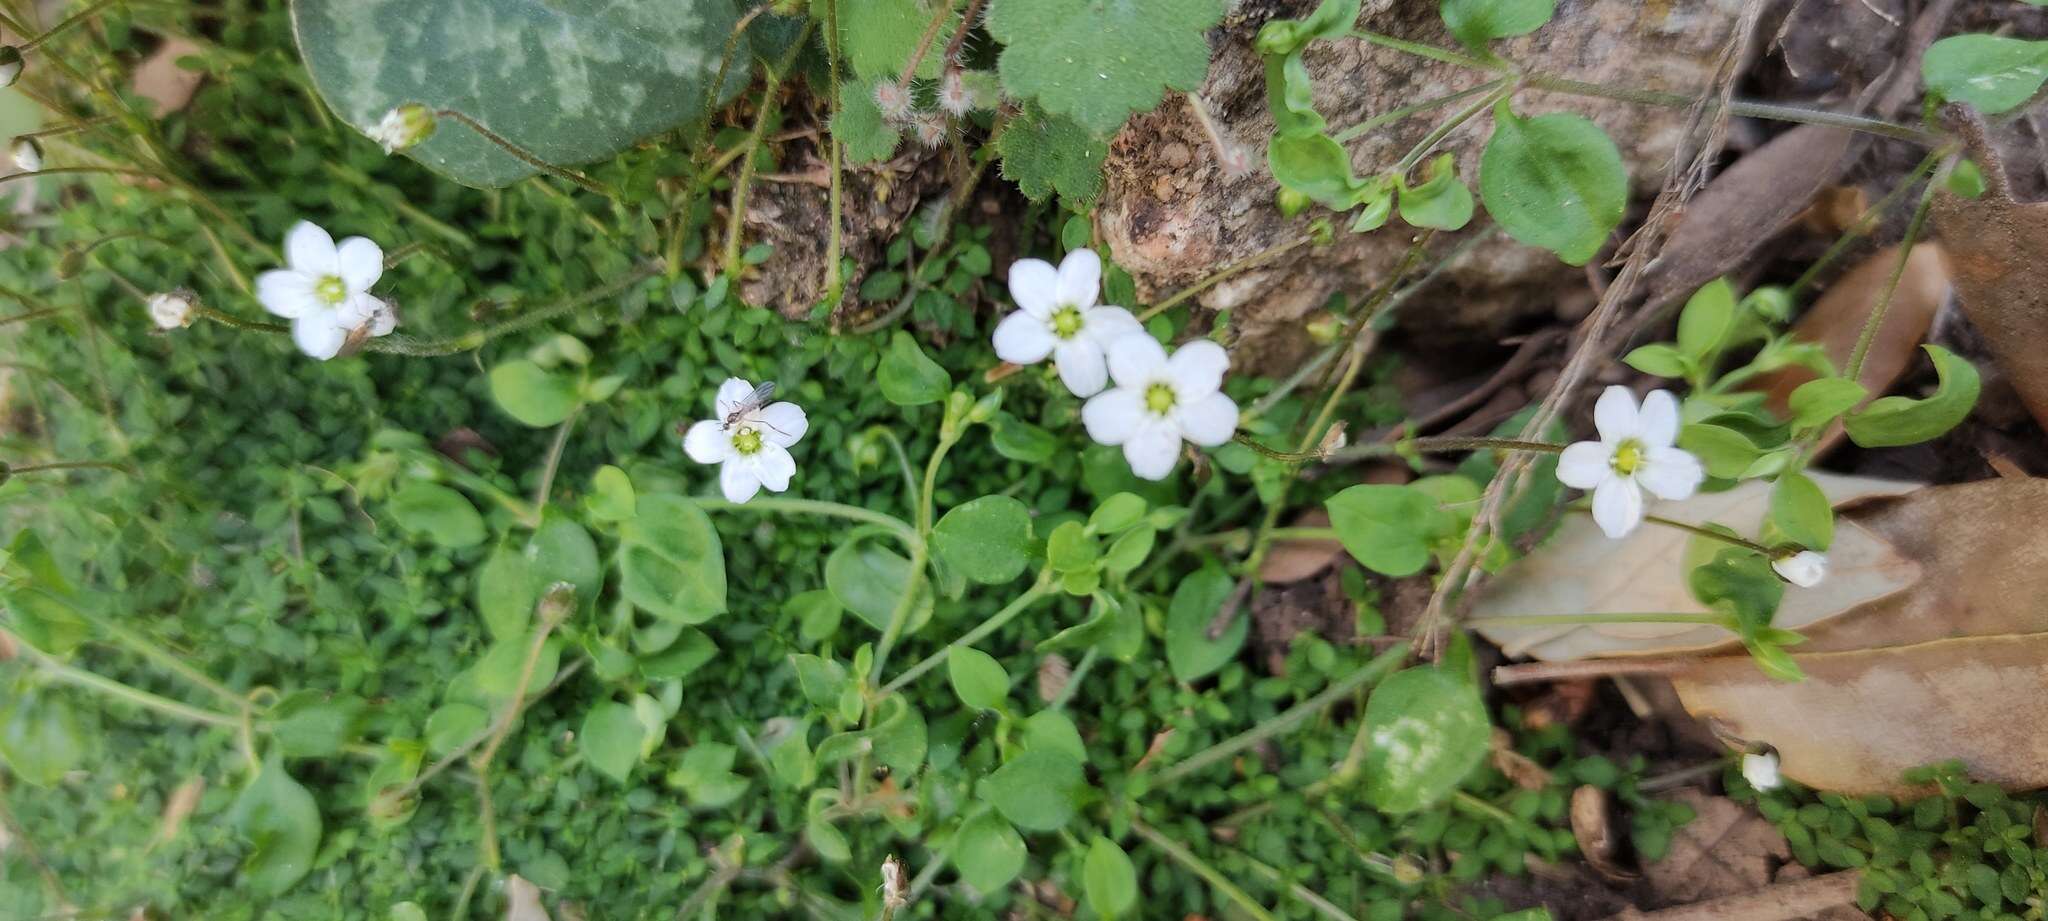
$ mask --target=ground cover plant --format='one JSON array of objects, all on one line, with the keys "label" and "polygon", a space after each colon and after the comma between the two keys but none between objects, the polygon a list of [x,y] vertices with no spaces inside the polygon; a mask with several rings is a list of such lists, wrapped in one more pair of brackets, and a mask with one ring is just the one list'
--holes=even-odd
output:
[{"label": "ground cover plant", "polygon": [[[1811,30],[1797,4],[1737,3],[1715,29],[1711,83],[1657,91],[1532,64],[1547,44],[1602,28],[1588,9],[1541,0],[1445,0],[1399,35],[1352,2],[873,0],[664,4],[0,1],[12,195],[0,273],[0,771],[0,918],[73,918],[1596,918],[1638,908],[1739,917],[2042,918],[2048,909],[2047,624],[2036,607],[2048,370],[2039,360],[2041,95],[2048,17],[2031,3],[1934,4],[1857,28],[1904,64],[1855,87],[1742,97]],[[1256,186],[1284,235],[1174,282],[1127,233],[1146,196],[1190,193],[1129,178],[1137,151]],[[1347,87],[1317,57],[1362,44],[1443,68],[1457,83],[1333,129]],[[1465,265],[1498,256],[1532,267],[1543,309],[1483,331],[1436,326]],[[1335,293],[1281,323],[1232,297],[1307,270],[1347,276]],[[1671,119],[1666,161],[1570,104]],[[1303,268],[1368,238],[1389,240],[1384,267]],[[1205,139],[1196,151],[1135,142],[1181,110]],[[1231,73],[1258,87],[1239,111],[1203,101]],[[1397,131],[1405,150],[1381,161],[1346,145]],[[1294,338],[1284,361],[1257,337],[1278,325]]]}]

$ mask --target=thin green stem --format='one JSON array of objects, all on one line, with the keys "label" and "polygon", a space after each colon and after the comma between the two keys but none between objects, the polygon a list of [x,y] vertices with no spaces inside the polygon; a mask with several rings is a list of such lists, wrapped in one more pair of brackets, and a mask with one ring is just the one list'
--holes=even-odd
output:
[{"label": "thin green stem", "polygon": [[38,667],[53,679],[106,694],[144,708],[187,721],[226,728],[235,728],[241,723],[238,716],[199,708],[125,684],[59,661],[38,650],[21,645]]},{"label": "thin green stem", "polygon": [[1513,79],[1509,77],[1502,77],[1475,86],[1391,110],[1363,121],[1334,135],[1334,139],[1341,144],[1355,139],[1379,127],[1399,121],[1413,115],[1454,103],[1478,94],[1496,91]]},{"label": "thin green stem", "polygon": [[1858,381],[1860,373],[1876,334],[1888,313],[1892,300],[1908,266],[1916,244],[1925,226],[1935,194],[1943,184],[1936,177],[1927,183],[1898,248],[1898,253],[1891,271],[1877,301],[1860,332],[1845,368],[1843,376],[1850,381]]},{"label": "thin green stem", "polygon": [[1359,921],[1354,917],[1315,891],[1286,877],[1280,870],[1241,851],[1235,851],[1236,856],[1244,860],[1257,872],[1271,882],[1284,888],[1287,893],[1305,904],[1330,921]]},{"label": "thin green stem", "polygon": [[234,703],[238,709],[246,709],[248,705],[245,697],[222,684],[149,638],[86,606],[78,606],[70,609],[96,629],[109,635],[118,644],[219,698]]},{"label": "thin green stem", "polygon": [[0,327],[14,324],[31,322],[42,318],[56,315],[63,312],[65,308],[49,307],[0,318]]},{"label": "thin green stem", "polygon": [[1393,169],[1394,173],[1404,179],[1432,150],[1452,133],[1471,119],[1491,109],[1494,105],[1514,92],[1516,85],[1501,79],[1492,92],[1455,113],[1434,128],[1403,156]]},{"label": "thin green stem", "polygon": [[23,54],[30,52],[48,40],[60,34],[111,4],[121,0],[98,0],[93,3],[62,20],[47,30],[18,46],[18,51]]},{"label": "thin green stem", "polygon": [[1191,775],[1275,736],[1289,731],[1361,688],[1378,682],[1396,669],[1408,657],[1409,645],[1406,641],[1393,645],[1314,696],[1242,733],[1217,743],[1161,771],[1151,788],[1169,787]]},{"label": "thin green stem", "polygon": [[1351,34],[1370,43],[1413,55],[1473,69],[1504,73],[1509,70],[1504,64],[1488,61],[1453,51],[1365,30],[1354,30]]},{"label": "thin green stem", "polygon": [[[746,212],[746,203],[759,158],[748,156],[742,161],[740,175],[734,182],[729,202],[723,262],[724,273],[736,279],[744,267],[741,261],[741,245]],[[794,62],[796,54],[805,48],[813,23],[807,19],[803,28],[777,66],[768,69],[761,97],[760,109],[748,137],[747,146],[750,150],[759,145],[769,122],[773,119],[779,107],[777,99],[781,84]]]},{"label": "thin green stem", "polygon": [[1268,532],[1274,540],[1339,540],[1337,529],[1324,527],[1277,527]]},{"label": "thin green stem", "polygon": [[[830,174],[828,193],[828,238],[825,256],[826,268],[824,300],[835,311],[843,298],[844,280],[841,263],[843,240],[842,166],[843,146],[837,133],[828,132],[828,167]],[[828,114],[836,123],[839,113],[841,85],[840,68],[840,38],[837,13],[837,0],[825,0],[827,34],[826,47],[831,87],[828,94]]]},{"label": "thin green stem", "polygon": [[1643,520],[1648,523],[1683,531],[1702,537],[1722,542],[1770,556],[1775,553],[1774,548],[1734,535],[1722,532],[1709,528],[1655,515],[1644,515]]},{"label": "thin green stem", "polygon": [[290,326],[260,321],[247,320],[204,305],[195,305],[195,314],[201,318],[237,329],[275,334],[289,334]]},{"label": "thin green stem", "polygon": [[1425,436],[1394,442],[1381,442],[1355,445],[1330,452],[1329,458],[1334,461],[1347,461],[1370,457],[1410,454],[1452,453],[1486,450],[1519,451],[1539,453],[1561,453],[1566,445],[1504,438],[1453,436]]},{"label": "thin green stem", "polygon": [[1048,709],[1061,711],[1078,691],[1084,679],[1098,661],[1102,649],[1099,645],[1090,647],[1079,662],[1070,671],[1064,686],[1047,705]]},{"label": "thin green stem", "polygon": [[552,484],[558,471],[559,463],[569,436],[580,415],[580,405],[558,427],[545,458],[541,477],[532,505],[537,510],[545,509],[550,496]]},{"label": "thin green stem", "polygon": [[103,469],[133,475],[133,469],[123,464],[99,461],[67,461],[13,466],[0,461],[0,471],[10,475],[41,472],[86,469]]},{"label": "thin green stem", "polygon": [[618,197],[611,189],[583,174],[552,163],[536,155],[492,130],[470,115],[451,108],[434,109],[435,117],[452,119],[470,129],[515,158],[539,171],[568,181],[588,191],[613,199]]},{"label": "thin green stem", "polygon": [[1244,271],[1259,266],[1306,244],[1313,242],[1313,236],[1304,235],[1254,254],[1215,271],[1138,314],[1137,319],[1142,322],[1176,306],[1203,291]]},{"label": "thin green stem", "polygon": [[1135,816],[1131,821],[1131,829],[1148,843],[1196,875],[1230,901],[1238,905],[1249,916],[1260,921],[1278,921],[1273,914],[1253,899],[1227,877],[1186,848]]},{"label": "thin green stem", "polygon": [[[594,303],[616,297],[648,278],[660,273],[663,267],[649,262],[621,277],[552,305],[536,309],[506,321],[456,336],[432,340],[422,340],[404,336],[390,336],[369,340],[363,348],[368,351],[419,357],[437,357],[475,350],[495,339],[553,321]],[[266,328],[269,324],[248,324],[244,322],[229,324],[250,328]],[[274,331],[289,331],[284,327],[276,327]]]},{"label": "thin green stem", "polygon": [[97,116],[93,117],[76,119],[34,131],[22,133],[14,136],[16,140],[54,137],[82,131],[115,121],[114,116]]},{"label": "thin green stem", "polygon": [[[1809,109],[1801,107],[1732,99],[1727,106],[1730,115],[1835,127],[1932,146],[1942,142],[1942,136],[1924,130],[1871,117]],[[1608,86],[1545,73],[1529,73],[1522,79],[1526,86],[1536,89],[1679,109],[1689,108],[1701,101],[1694,96],[1678,93]],[[1716,100],[1710,98],[1704,102],[1708,113],[1719,107]]]},{"label": "thin green stem", "polygon": [[812,514],[851,520],[883,527],[900,539],[907,549],[922,543],[916,530],[909,524],[888,514],[867,509],[833,502],[793,498],[758,496],[744,503],[736,503],[714,497],[697,497],[692,500],[701,508],[708,511]]},{"label": "thin green stem", "polygon": [[912,547],[902,595],[898,600],[875,648],[873,665],[868,677],[870,683],[879,681],[889,656],[907,626],[925,583],[925,570],[930,561],[928,540],[922,533]]},{"label": "thin green stem", "polygon": [[1461,625],[1473,629],[1488,627],[1522,627],[1564,625],[1637,624],[1693,624],[1734,628],[1730,618],[1724,615],[1705,613],[1692,613],[1627,612],[1621,613],[1534,615],[1504,615],[1466,618]]},{"label": "thin green stem", "polygon": [[1795,303],[1818,279],[1821,273],[1881,221],[1886,211],[1909,191],[1913,185],[1933,170],[1943,158],[1943,151],[1934,151],[1927,156],[1889,192],[1876,203],[1868,208],[1821,256],[1798,277],[1788,290],[1788,298]]},{"label": "thin green stem", "polygon": [[[1006,624],[1042,598],[1052,594],[1052,573],[1048,570],[1043,572],[1030,588],[1015,598],[1007,605],[975,627],[905,671],[885,685],[883,691],[891,693],[898,691],[925,673],[945,662],[954,648],[972,645]],[[876,657],[878,663],[883,659],[878,649]]]}]

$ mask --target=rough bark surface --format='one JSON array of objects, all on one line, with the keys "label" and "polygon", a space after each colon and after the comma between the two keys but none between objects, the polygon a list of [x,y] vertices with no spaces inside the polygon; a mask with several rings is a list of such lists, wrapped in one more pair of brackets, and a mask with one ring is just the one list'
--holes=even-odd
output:
[{"label": "rough bark surface", "polygon": [[[1227,142],[1242,146],[1258,166],[1243,176],[1228,176],[1187,99],[1170,99],[1156,112],[1132,120],[1112,143],[1098,221],[1115,259],[1137,278],[1145,300],[1301,234],[1320,209],[1287,220],[1272,206],[1277,186],[1263,166],[1263,149],[1272,132],[1262,64],[1250,44],[1259,27],[1271,19],[1306,16],[1315,0],[1245,0],[1213,37],[1218,51],[1199,94]],[[1530,36],[1501,44],[1503,55],[1531,68],[1611,85],[1688,93],[1706,87],[1742,0],[1564,0],[1551,23]],[[1372,234],[1340,233],[1328,247],[1307,247],[1221,283],[1199,297],[1205,308],[1230,311],[1242,337],[1236,353],[1243,365],[1278,368],[1301,357],[1308,346],[1301,322],[1336,293],[1359,294],[1384,277],[1410,245],[1412,235],[1399,221]],[[1580,275],[1547,253],[1502,239],[1453,264],[1433,292],[1406,308],[1428,325],[1484,334],[1500,332],[1529,313],[1553,309],[1558,290]],[[1336,131],[1385,111],[1485,82],[1486,75],[1350,40],[1317,42],[1306,54],[1319,108]],[[1527,91],[1517,96],[1519,112],[1572,111],[1591,117],[1616,140],[1638,191],[1655,190],[1680,133],[1684,112],[1601,100]],[[1368,0],[1358,27],[1443,46],[1455,45],[1441,24],[1436,0]],[[1349,143],[1354,168],[1363,176],[1393,163],[1453,108],[1416,116]],[[1477,119],[1448,138],[1442,149],[1457,154],[1461,178],[1476,180],[1487,120]],[[1447,250],[1462,234],[1442,234],[1434,246]]]}]

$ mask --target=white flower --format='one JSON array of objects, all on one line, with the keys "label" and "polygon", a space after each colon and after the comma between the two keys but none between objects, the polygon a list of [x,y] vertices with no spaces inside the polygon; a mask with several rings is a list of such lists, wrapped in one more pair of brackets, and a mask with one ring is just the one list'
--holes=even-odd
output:
[{"label": "white flower", "polygon": [[755,386],[740,378],[729,378],[720,387],[715,398],[716,417],[693,424],[684,435],[684,448],[690,459],[703,464],[720,464],[720,487],[728,502],[745,503],[764,486],[772,492],[786,491],[796,466],[788,451],[806,432],[808,424],[804,410],[790,402],[775,402],[764,407],[748,405]]},{"label": "white flower", "polygon": [[1806,550],[1773,559],[1772,567],[1779,576],[1789,583],[1804,588],[1812,588],[1824,580],[1828,564],[1827,556],[1815,551]]},{"label": "white flower", "polygon": [[195,314],[190,293],[182,291],[152,294],[147,300],[147,308],[152,320],[159,329],[168,330],[190,326]]},{"label": "white flower", "polygon": [[17,138],[11,147],[11,157],[18,170],[27,173],[39,172],[43,167],[44,161],[42,146],[33,138]]},{"label": "white flower", "polygon": [[960,71],[949,69],[942,77],[936,94],[937,102],[940,108],[951,116],[958,117],[964,116],[974,108],[974,94],[966,84]]},{"label": "white flower", "polygon": [[409,103],[389,110],[368,133],[369,137],[380,144],[388,155],[413,147],[427,139],[435,130],[436,124],[433,114],[419,103]]},{"label": "white flower", "polygon": [[1767,791],[1776,789],[1782,785],[1782,780],[1779,770],[1779,758],[1773,751],[1760,754],[1744,753],[1741,764],[1741,772],[1745,780],[1758,791]]},{"label": "white flower", "polygon": [[999,358],[1018,365],[1034,364],[1051,356],[1065,384],[1076,397],[1090,397],[1100,392],[1108,382],[1107,351],[1112,343],[1126,336],[1145,336],[1142,325],[1123,307],[1096,305],[1102,270],[1100,257],[1091,249],[1077,249],[1068,254],[1057,269],[1041,259],[1024,259],[1011,264],[1008,291],[1021,309],[1005,318],[994,331],[993,346]]},{"label": "white flower", "polygon": [[1666,390],[1648,393],[1640,409],[1628,389],[1612,385],[1600,396],[1595,408],[1595,423],[1601,440],[1574,443],[1563,451],[1556,470],[1559,480],[1568,486],[1593,492],[1592,511],[1595,521],[1611,539],[1626,536],[1641,522],[1644,512],[1643,489],[1665,500],[1681,500],[1692,494],[1705,476],[1700,462],[1691,454],[1674,446],[1680,425],[1678,401]]},{"label": "white flower", "polygon": [[1087,431],[1099,444],[1120,445],[1135,475],[1151,480],[1164,479],[1175,466],[1182,439],[1210,448],[1228,442],[1237,426],[1238,406],[1219,389],[1229,364],[1228,352],[1211,340],[1197,340],[1183,345],[1170,358],[1162,346],[1148,335],[1140,332],[1119,339],[1109,347],[1108,372],[1117,385],[1084,403],[1082,415]]},{"label": "white flower", "polygon": [[363,237],[348,237],[337,246],[327,231],[308,221],[301,221],[290,230],[284,243],[288,268],[266,271],[257,278],[257,295],[267,312],[292,320],[292,339],[305,354],[320,360],[330,359],[340,351],[352,332],[381,336],[395,328],[396,318],[390,306],[367,292],[383,272],[383,252],[377,244]]}]

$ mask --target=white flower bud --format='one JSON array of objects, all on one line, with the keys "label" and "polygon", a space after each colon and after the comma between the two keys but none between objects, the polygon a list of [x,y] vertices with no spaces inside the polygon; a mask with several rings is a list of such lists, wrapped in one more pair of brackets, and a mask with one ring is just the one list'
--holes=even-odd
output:
[{"label": "white flower bud", "polygon": [[183,291],[153,294],[147,299],[147,308],[152,320],[159,329],[168,330],[189,327],[196,314],[190,293]]},{"label": "white flower bud", "polygon": [[937,93],[937,99],[939,107],[954,118],[964,116],[974,108],[974,96],[958,70],[948,70],[942,77]]},{"label": "white flower bud", "polygon": [[409,103],[389,110],[368,134],[370,138],[378,142],[388,154],[408,149],[423,142],[434,133],[436,126],[434,115],[425,106],[415,103]]},{"label": "white flower bud", "polygon": [[1741,765],[1741,771],[1744,778],[1752,787],[1760,791],[1775,790],[1783,784],[1779,769],[1779,758],[1773,751],[1760,754],[1744,754]]},{"label": "white flower bud", "polygon": [[912,115],[914,102],[908,88],[891,80],[883,79],[876,84],[873,91],[873,97],[885,120],[892,123],[905,121]]},{"label": "white flower bud", "polygon": [[1797,553],[1777,558],[1772,561],[1772,569],[1785,581],[1803,588],[1811,588],[1821,583],[1825,578],[1828,562],[1824,554],[1806,549]]},{"label": "white flower bud", "polygon": [[20,50],[16,46],[10,45],[0,46],[0,88],[12,86],[18,79],[23,70],[24,64]]},{"label": "white flower bud", "polygon": [[923,112],[916,115],[912,121],[917,140],[927,148],[936,148],[946,139],[948,128],[944,118],[935,113]]},{"label": "white flower bud", "polygon": [[40,172],[44,163],[43,149],[35,138],[23,137],[15,140],[11,147],[11,155],[14,163],[19,170],[26,173]]}]

